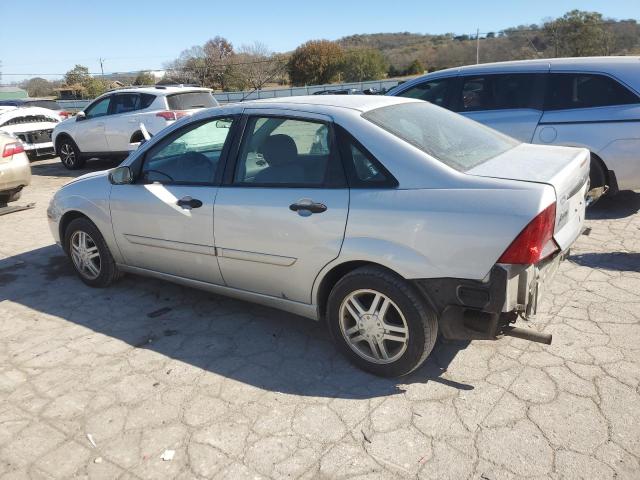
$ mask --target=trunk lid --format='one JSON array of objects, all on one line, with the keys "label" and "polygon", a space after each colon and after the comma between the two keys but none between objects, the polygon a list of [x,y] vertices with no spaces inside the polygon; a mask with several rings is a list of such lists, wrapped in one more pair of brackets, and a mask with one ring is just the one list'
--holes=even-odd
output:
[{"label": "trunk lid", "polygon": [[516,147],[493,158],[469,170],[466,174],[495,178],[541,183],[553,186],[556,194],[556,218],[554,238],[563,251],[570,247],[580,234],[583,228],[585,212],[585,197],[587,192],[590,166],[590,152],[585,149],[566,147],[521,144]]}]

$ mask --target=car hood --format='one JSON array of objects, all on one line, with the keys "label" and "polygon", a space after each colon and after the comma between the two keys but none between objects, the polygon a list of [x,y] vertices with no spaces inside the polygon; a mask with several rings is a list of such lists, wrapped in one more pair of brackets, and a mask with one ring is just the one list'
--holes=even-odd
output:
[{"label": "car hood", "polygon": [[103,170],[101,171],[97,171],[88,173],[78,177],[65,184],[65,186],[87,181],[92,179],[103,178],[107,178],[110,170]]}]

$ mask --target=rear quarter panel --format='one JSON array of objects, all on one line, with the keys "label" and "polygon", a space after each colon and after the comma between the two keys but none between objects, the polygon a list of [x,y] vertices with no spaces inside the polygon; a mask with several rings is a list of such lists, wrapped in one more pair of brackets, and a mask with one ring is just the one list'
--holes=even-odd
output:
[{"label": "rear quarter panel", "polygon": [[350,208],[344,243],[337,263],[353,260],[363,260],[378,263],[395,271],[407,279],[452,277],[479,280],[485,278],[499,257],[523,228],[545,207],[555,199],[553,188],[545,185],[513,181],[498,181],[491,179],[480,179],[477,188],[388,190],[351,190]]}]

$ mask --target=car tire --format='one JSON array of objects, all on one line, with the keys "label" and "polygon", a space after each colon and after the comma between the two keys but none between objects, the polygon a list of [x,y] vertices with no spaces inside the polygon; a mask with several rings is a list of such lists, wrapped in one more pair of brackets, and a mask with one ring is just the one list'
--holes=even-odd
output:
[{"label": "car tire", "polygon": [[58,154],[63,165],[70,170],[74,170],[82,168],[86,162],[74,141],[66,136],[57,141],[57,146],[56,151]]},{"label": "car tire", "polygon": [[437,316],[427,301],[417,291],[413,286],[396,274],[378,267],[363,267],[350,272],[337,282],[330,293],[327,306],[327,319],[329,329],[338,349],[353,363],[362,369],[379,376],[388,377],[396,377],[408,374],[418,368],[431,352],[436,341],[438,329]]},{"label": "car tire", "polygon": [[100,288],[107,287],[120,276],[119,272],[110,251],[97,227],[87,218],[78,218],[71,221],[65,231],[64,238],[64,248],[71,261],[74,269],[82,281],[89,286]]},{"label": "car tire", "polygon": [[19,190],[10,191],[8,192],[4,192],[0,193],[0,205],[5,205],[8,203],[18,200],[21,196],[22,192],[20,188]]},{"label": "car tire", "polygon": [[591,156],[590,169],[590,189],[601,187],[607,184],[607,175],[601,160],[592,154]]}]

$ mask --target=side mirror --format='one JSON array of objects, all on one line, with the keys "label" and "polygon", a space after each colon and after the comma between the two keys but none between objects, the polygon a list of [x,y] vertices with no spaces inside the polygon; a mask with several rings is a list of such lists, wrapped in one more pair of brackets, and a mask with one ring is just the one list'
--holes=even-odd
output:
[{"label": "side mirror", "polygon": [[85,112],[81,111],[75,115],[76,121],[81,121],[86,119],[86,115]]},{"label": "side mirror", "polygon": [[119,166],[110,171],[108,177],[111,184],[116,185],[124,185],[133,183],[133,173],[129,166]]}]

